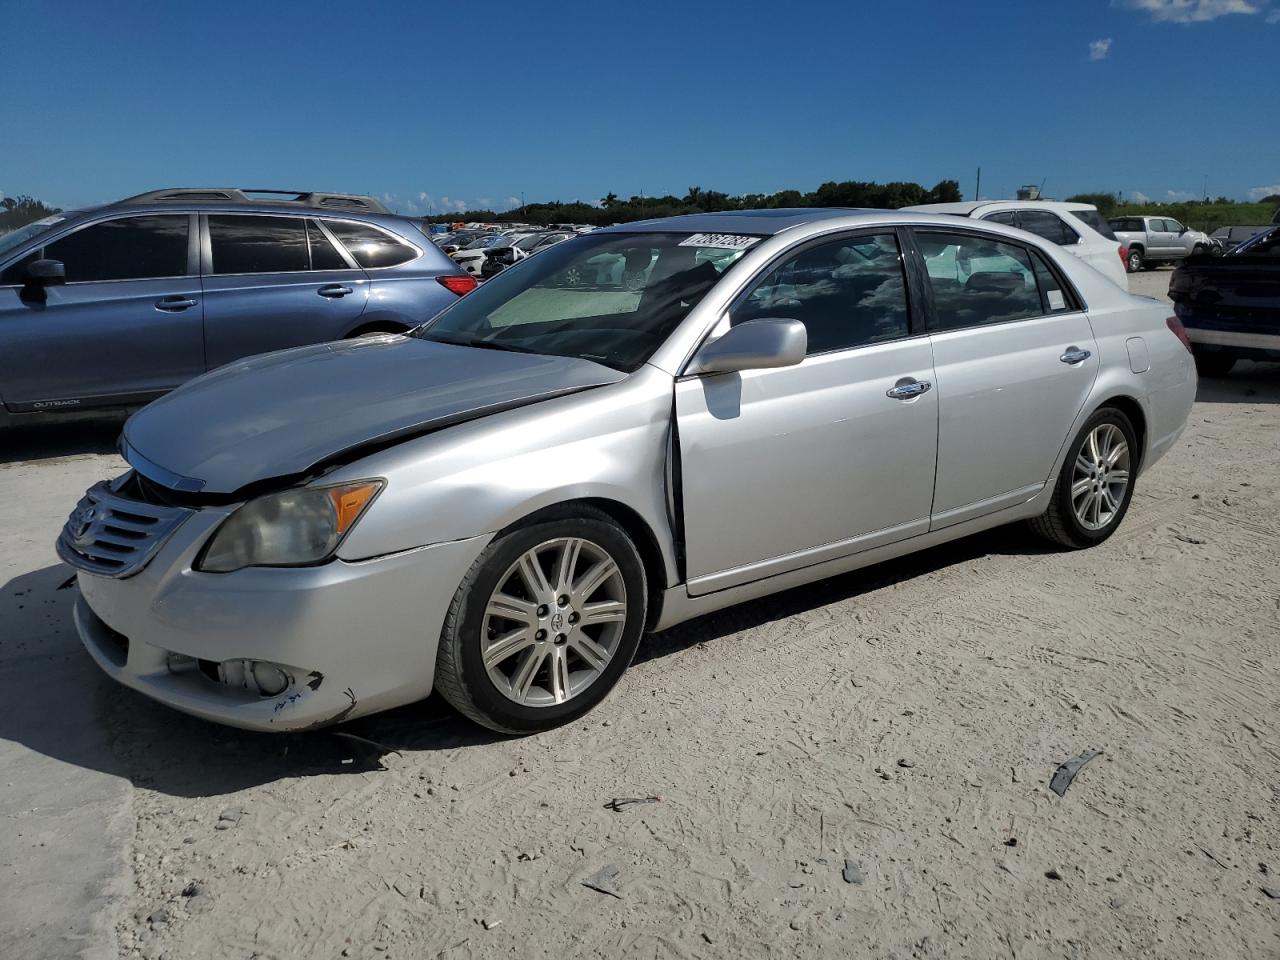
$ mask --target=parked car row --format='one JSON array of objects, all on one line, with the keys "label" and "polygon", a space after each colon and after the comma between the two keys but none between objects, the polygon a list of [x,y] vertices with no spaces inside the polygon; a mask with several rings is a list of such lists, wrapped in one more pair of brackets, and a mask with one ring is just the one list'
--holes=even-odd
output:
[{"label": "parked car row", "polygon": [[[121,446],[129,471],[86,492],[58,537],[58,554],[79,573],[74,625],[91,657],[115,680],[177,709],[227,724],[268,731],[310,729],[420,699],[435,689],[464,714],[494,730],[524,734],[568,722],[594,708],[620,680],[644,635],[704,613],[1018,520],[1066,550],[1102,543],[1122,523],[1138,479],[1182,433],[1196,388],[1190,342],[1165,304],[1132,295],[1084,260],[1093,239],[1077,216],[1060,218],[1078,237],[1048,239],[1004,223],[915,211],[769,210],[622,224],[549,246],[458,300],[408,334],[300,347],[222,366],[152,403],[127,421]],[[384,257],[398,265],[362,267],[365,284],[414,263],[435,287],[468,276],[395,219],[298,205],[287,212],[302,223],[294,282],[324,310],[324,287],[357,281],[314,276],[315,258]],[[191,277],[220,282],[213,218],[249,212],[181,202]],[[42,285],[57,233],[26,267],[33,300],[54,301],[72,285]],[[234,263],[251,267],[272,254],[250,243]],[[176,293],[196,300],[198,281]],[[253,215],[285,216],[275,205]]]},{"label": "parked car row", "polygon": [[469,274],[478,279],[486,279],[519,260],[576,236],[574,232],[533,230],[511,230],[498,233],[485,233],[458,247],[451,242],[447,242],[441,249],[455,248],[448,253],[456,263]]}]

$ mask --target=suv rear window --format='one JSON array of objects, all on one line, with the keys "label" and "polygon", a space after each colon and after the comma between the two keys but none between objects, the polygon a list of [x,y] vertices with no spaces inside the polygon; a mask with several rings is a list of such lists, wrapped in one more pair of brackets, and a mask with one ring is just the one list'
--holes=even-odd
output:
[{"label": "suv rear window", "polygon": [[370,225],[348,221],[325,220],[324,224],[343,245],[362,268],[373,268],[394,266],[408,261],[419,255],[415,249],[386,232]]},{"label": "suv rear window", "polygon": [[303,219],[294,217],[219,214],[209,216],[208,220],[214,275],[265,273],[300,272],[309,269],[308,243]]},{"label": "suv rear window", "polygon": [[1110,224],[1095,210],[1072,210],[1072,214],[1105,238],[1112,241],[1118,241]]}]

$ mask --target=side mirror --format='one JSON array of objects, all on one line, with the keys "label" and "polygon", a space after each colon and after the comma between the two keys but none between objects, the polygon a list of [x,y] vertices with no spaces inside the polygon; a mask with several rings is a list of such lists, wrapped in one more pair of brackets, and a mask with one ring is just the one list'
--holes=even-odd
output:
[{"label": "side mirror", "polygon": [[47,301],[46,287],[66,283],[64,263],[55,260],[41,259],[28,264],[25,271],[25,282],[20,292],[20,298],[23,302],[43,304]]},{"label": "side mirror", "polygon": [[26,268],[26,277],[28,282],[44,287],[66,283],[65,265],[59,261],[46,259],[32,261]]},{"label": "side mirror", "polygon": [[796,365],[804,359],[807,349],[807,330],[800,321],[792,319],[764,318],[747,321],[733,327],[721,337],[705,346],[696,354],[686,372],[697,375],[726,373],[752,369],[772,368]]}]

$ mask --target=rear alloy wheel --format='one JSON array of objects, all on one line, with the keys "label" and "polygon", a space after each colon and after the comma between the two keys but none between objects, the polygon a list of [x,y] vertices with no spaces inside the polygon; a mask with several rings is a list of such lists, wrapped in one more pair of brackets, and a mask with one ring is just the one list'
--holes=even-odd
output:
[{"label": "rear alloy wheel", "polygon": [[437,661],[437,688],[450,703],[474,721],[502,733],[529,733],[566,723],[588,712],[609,693],[633,658],[646,617],[647,591],[642,561],[630,539],[605,514],[541,522],[500,536],[484,551],[460,587],[445,624]]},{"label": "rear alloy wheel", "polygon": [[1129,248],[1127,261],[1129,273],[1136,273],[1142,271],[1144,267],[1144,260],[1143,251],[1139,248]]},{"label": "rear alloy wheel", "polygon": [[1053,496],[1045,513],[1031,521],[1032,528],[1047,539],[1066,547],[1077,549],[1094,545],[1108,538],[1120,524],[1131,500],[1137,460],[1136,434],[1127,416],[1115,408],[1102,408],[1091,417],[1078,434],[1062,467]]},{"label": "rear alloy wheel", "polygon": [[1236,364],[1238,358],[1219,352],[1212,352],[1208,353],[1196,352],[1194,357],[1198,375],[1204,378],[1219,378],[1226,377]]}]

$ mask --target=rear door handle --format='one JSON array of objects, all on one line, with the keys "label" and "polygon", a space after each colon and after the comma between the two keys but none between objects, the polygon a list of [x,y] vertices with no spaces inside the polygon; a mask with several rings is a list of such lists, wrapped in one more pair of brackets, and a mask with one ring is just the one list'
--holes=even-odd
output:
[{"label": "rear door handle", "polygon": [[1091,351],[1073,346],[1067,349],[1060,358],[1061,362],[1072,365],[1078,364],[1088,359],[1091,355]]},{"label": "rear door handle", "polygon": [[337,284],[320,287],[317,292],[321,296],[331,298],[340,298],[350,294],[354,291],[348,286]]},{"label": "rear door handle", "polygon": [[155,302],[155,309],[168,312],[179,312],[198,305],[198,301],[181,295],[175,296],[166,296]]},{"label": "rear door handle", "polygon": [[924,394],[931,389],[931,383],[927,381],[920,381],[909,378],[903,378],[893,387],[886,391],[886,396],[895,399],[908,400]]}]

